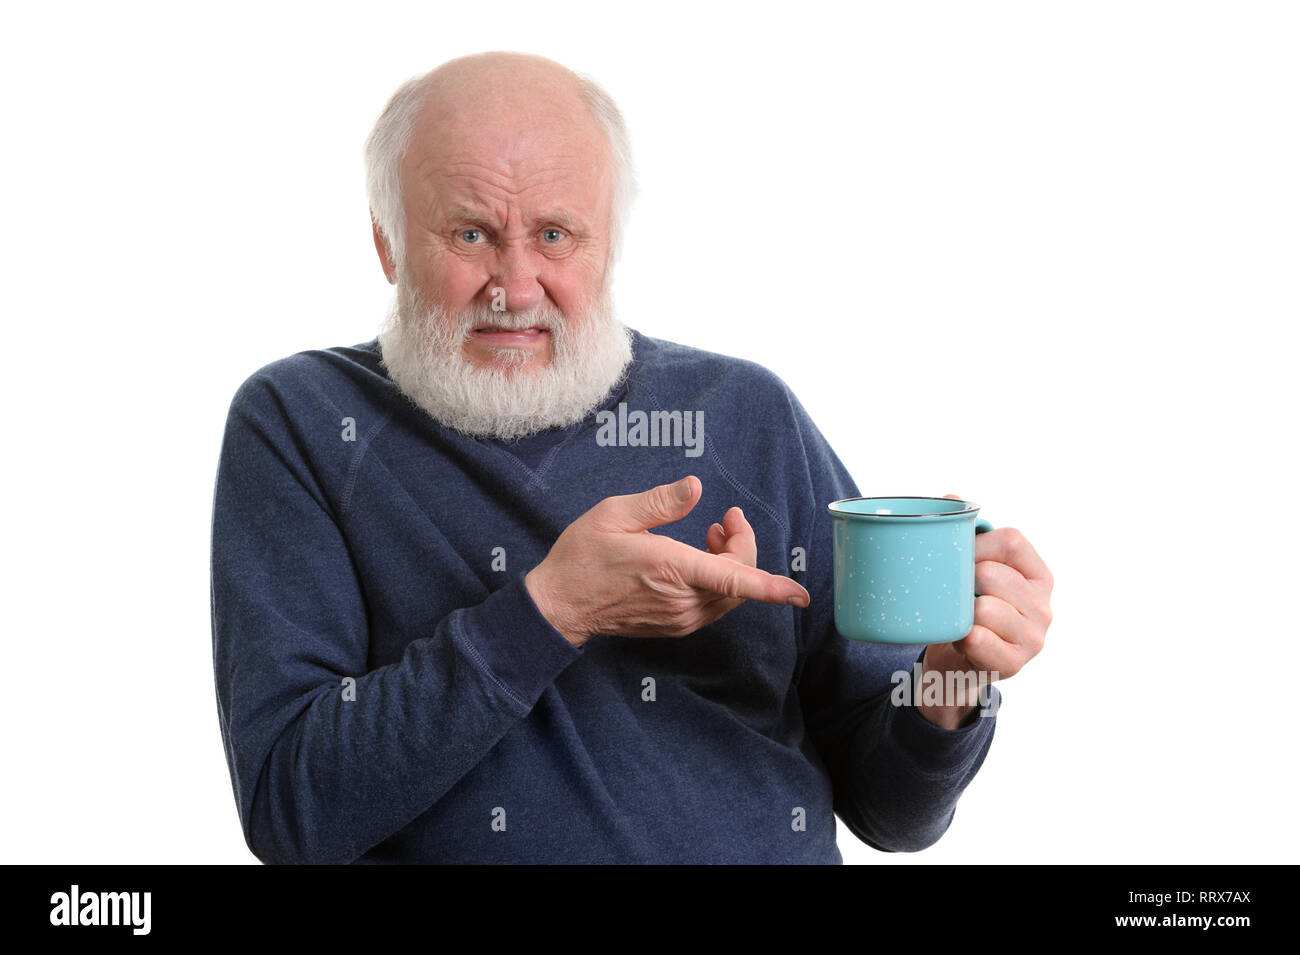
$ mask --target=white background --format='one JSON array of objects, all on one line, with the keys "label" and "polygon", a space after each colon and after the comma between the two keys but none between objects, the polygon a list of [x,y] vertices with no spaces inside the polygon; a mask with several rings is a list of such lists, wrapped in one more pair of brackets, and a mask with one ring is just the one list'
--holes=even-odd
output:
[{"label": "white background", "polygon": [[1295,355],[1300,253],[1300,21],[1294,5],[1262,3],[654,3],[635,8],[609,3],[12,5],[0,40],[3,164],[4,482],[3,862],[255,862],[243,843],[218,730],[211,664],[208,561],[212,487],[225,412],[238,384],[261,365],[293,352],[372,339],[390,298],[371,244],[361,161],[362,140],[395,86],[451,57],[493,48],[541,53],[598,79],[621,104],[631,130],[641,186],[615,291],[624,321],[646,333],[763,362],[791,384],[867,494],[960,494],[981,503],[988,519],[1023,529],[1057,576],[1046,650],[1007,683],[994,747],[941,842],[913,857],[875,853],[840,828],[847,862],[1295,862],[1296,576]]}]

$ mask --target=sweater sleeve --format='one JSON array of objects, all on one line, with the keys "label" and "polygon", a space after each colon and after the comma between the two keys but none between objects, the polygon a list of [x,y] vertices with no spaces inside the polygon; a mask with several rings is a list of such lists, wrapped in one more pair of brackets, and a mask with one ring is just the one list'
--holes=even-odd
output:
[{"label": "sweater sleeve", "polygon": [[[548,623],[529,596],[521,574],[478,604],[453,611],[408,646],[399,662],[367,669],[370,627],[363,593],[340,524],[272,382],[254,376],[237,393],[227,418],[214,495],[211,561],[211,608],[214,667],[221,731],[244,835],[253,854],[267,863],[343,863],[355,860],[435,804],[526,714],[563,669],[581,654]],[[418,586],[438,587],[438,567],[431,566]]]},{"label": "sweater sleeve", "polygon": [[902,673],[909,679],[924,647],[859,643],[840,636],[834,624],[833,529],[826,507],[830,502],[861,495],[849,473],[793,394],[786,391],[799,443],[792,479],[797,482],[792,512],[804,516],[798,523],[809,542],[806,585],[812,602],[801,614],[805,658],[798,684],[806,728],[832,779],[835,810],[852,832],[868,845],[883,851],[916,851],[934,844],[950,826],[958,799],[977,772],[991,744],[1000,696],[993,686],[978,716],[957,730],[945,730],[927,721],[914,706],[894,706],[890,696]]}]

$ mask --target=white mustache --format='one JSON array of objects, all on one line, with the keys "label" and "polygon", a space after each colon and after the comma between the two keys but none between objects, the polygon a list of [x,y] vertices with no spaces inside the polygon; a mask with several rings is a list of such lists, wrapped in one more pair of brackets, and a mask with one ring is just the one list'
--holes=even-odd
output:
[{"label": "white mustache", "polygon": [[475,330],[492,327],[504,329],[525,330],[532,328],[541,328],[553,332],[564,330],[564,318],[557,310],[549,308],[532,310],[522,313],[503,311],[494,311],[489,307],[475,307],[462,313],[458,321],[459,329],[466,335]]}]

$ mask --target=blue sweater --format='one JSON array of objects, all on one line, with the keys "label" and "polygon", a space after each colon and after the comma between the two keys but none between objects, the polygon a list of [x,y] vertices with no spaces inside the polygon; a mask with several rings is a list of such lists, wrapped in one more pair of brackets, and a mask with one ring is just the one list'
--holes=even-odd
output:
[{"label": "blue sweater", "polygon": [[[270,364],[242,383],[229,409],[215,489],[211,567],[213,650],[220,725],[245,838],[259,860],[278,863],[511,862],[837,863],[835,814],[866,843],[885,851],[918,851],[940,838],[991,744],[994,716],[948,731],[889,701],[894,672],[911,668],[921,648],[858,644],[838,636],[833,623],[832,534],[825,504],[860,492],[786,384],[759,365],[634,333],[634,363],[602,408],[614,412],[513,445],[472,439],[443,427],[410,403],[385,374],[376,342],[301,353]],[[703,549],[708,526],[739,504],[756,532],[759,568],[796,578],[811,594],[808,609],[748,602],[685,639],[597,636],[576,650],[542,616],[521,582],[567,525],[606,496],[640,492],[691,474],[702,480],[702,499],[685,519],[654,531]],[[638,442],[637,412],[680,411],[705,425],[703,445]],[[796,547],[806,555],[806,569],[791,570]]]}]

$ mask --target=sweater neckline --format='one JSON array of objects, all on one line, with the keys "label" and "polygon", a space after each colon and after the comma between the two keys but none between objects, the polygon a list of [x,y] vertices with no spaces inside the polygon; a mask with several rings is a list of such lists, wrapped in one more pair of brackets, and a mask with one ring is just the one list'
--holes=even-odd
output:
[{"label": "sweater neckline", "polygon": [[[632,363],[620,380],[611,389],[604,401],[579,421],[563,429],[550,429],[521,438],[507,440],[492,438],[475,439],[479,444],[509,456],[512,462],[530,474],[533,482],[540,481],[548,471],[560,452],[575,441],[591,427],[596,426],[596,415],[601,411],[615,409],[621,401],[625,400],[629,392]],[[536,452],[539,446],[546,449],[539,459]],[[530,466],[529,460],[536,462]]]}]

